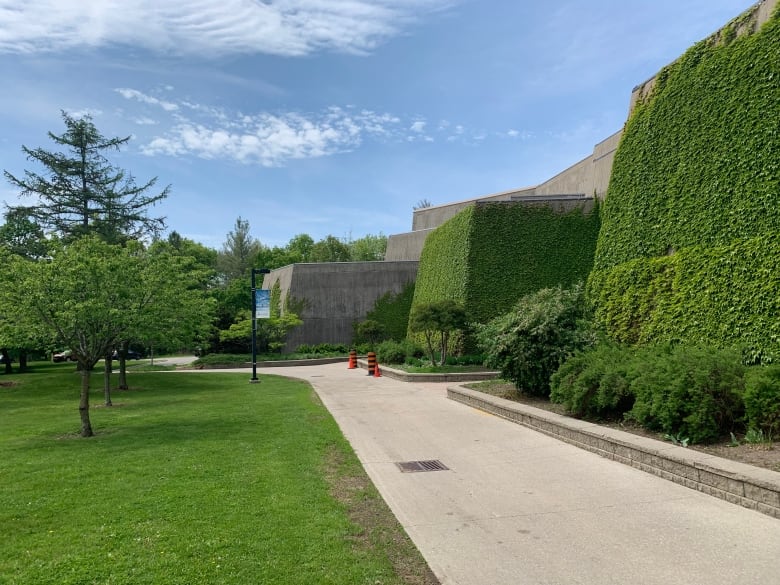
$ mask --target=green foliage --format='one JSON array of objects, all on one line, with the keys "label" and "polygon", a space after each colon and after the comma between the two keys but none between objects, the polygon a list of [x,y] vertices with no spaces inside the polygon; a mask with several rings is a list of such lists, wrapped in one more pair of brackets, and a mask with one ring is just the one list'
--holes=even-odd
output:
[{"label": "green foliage", "polygon": [[438,337],[440,364],[445,363],[449,339],[453,332],[463,330],[466,326],[466,314],[462,304],[452,300],[447,299],[423,304],[416,304],[412,307],[409,318],[409,328],[414,333],[422,333],[425,338],[432,364],[437,366],[434,344],[434,340]]},{"label": "green foliage", "polygon": [[[257,319],[256,331],[257,351],[262,352],[279,352],[284,345],[286,337],[290,330],[303,323],[295,313],[287,312],[281,315],[273,316],[267,319]],[[234,323],[226,329],[219,331],[220,349],[228,353],[239,353],[251,350],[252,332],[252,326],[251,311],[247,309],[239,312]]]},{"label": "green foliage", "polygon": [[756,33],[736,35],[737,29],[751,29],[742,22],[732,24],[719,36],[700,42],[657,76],[654,89],[631,113],[615,158],[609,190],[603,207],[601,231],[589,291],[599,319],[613,338],[631,343],[654,341],[712,342],[724,347],[737,344],[746,346],[752,361],[765,360],[780,351],[780,323],[777,319],[780,283],[780,241],[780,135],[777,128],[780,111],[776,82],[780,77],[780,60],[773,58],[780,46],[780,12],[776,12]]},{"label": "green foliage", "polygon": [[354,343],[359,344],[366,343],[372,348],[380,341],[387,338],[386,330],[383,324],[373,319],[367,319],[354,325]]},{"label": "green foliage", "polygon": [[415,282],[408,282],[400,293],[388,292],[376,301],[373,309],[367,313],[366,319],[378,322],[383,328],[389,338],[398,341],[403,340],[407,335],[409,315],[415,290]]},{"label": "green foliage", "polygon": [[122,243],[128,240],[157,234],[164,226],[164,218],[148,218],[147,209],[168,196],[168,186],[156,195],[146,194],[157,183],[155,178],[139,186],[131,174],[112,165],[103,153],[118,150],[129,142],[130,138],[105,138],[94,125],[90,116],[76,118],[63,111],[62,116],[66,129],[62,135],[49,134],[49,138],[59,147],[64,148],[65,152],[54,152],[39,148],[21,147],[29,160],[37,162],[44,169],[42,173],[27,170],[22,179],[5,170],[5,178],[25,197],[32,196],[38,200],[32,205],[12,208],[48,231],[55,233],[66,241],[71,241],[87,235],[95,235],[109,243]]},{"label": "green foliage", "polygon": [[776,235],[767,235],[734,241],[727,245],[708,247],[694,246],[680,250],[672,256],[657,258],[637,258],[608,270],[592,272],[588,285],[589,297],[595,308],[595,318],[613,339],[626,343],[643,343],[663,341],[678,341],[690,344],[710,343],[723,347],[741,346],[746,350],[746,362],[770,361],[780,354],[780,293],[780,242]]},{"label": "green foliage", "polygon": [[742,395],[745,384],[745,370],[738,352],[710,347],[656,345],[636,348],[605,341],[568,359],[551,378],[551,401],[563,404],[570,414],[588,418],[628,418],[651,430],[659,431],[681,442],[683,438],[693,443],[711,442],[729,434],[742,419],[744,408]]},{"label": "green foliage", "polygon": [[[585,214],[580,208],[562,214],[547,206],[505,202],[479,204],[467,208],[435,230],[427,238],[421,256],[413,305],[448,298],[463,301],[470,322],[484,323],[507,312],[520,297],[543,288],[571,285],[586,278],[591,269],[600,224],[598,210]],[[466,351],[473,349],[473,343],[467,338],[461,344]]]},{"label": "green foliage", "polygon": [[484,364],[486,357],[481,354],[469,354],[459,356],[449,355],[445,358],[446,365],[459,366],[468,366],[473,365],[480,366]]},{"label": "green foliage", "polygon": [[380,261],[384,260],[387,244],[387,237],[381,233],[374,235],[369,234],[361,238],[354,240],[350,240],[347,244],[350,254],[351,261]]},{"label": "green foliage", "polygon": [[377,358],[379,363],[396,364],[401,364],[406,363],[407,358],[414,358],[419,356],[423,353],[420,347],[410,340],[397,341],[393,340],[386,340],[379,344],[376,349]]},{"label": "green foliage", "polygon": [[746,379],[744,398],[746,419],[748,429],[761,432],[767,436],[776,438],[780,436],[780,364],[774,364],[769,366],[752,368]]},{"label": "green foliage", "polygon": [[546,396],[550,390],[550,377],[570,354],[592,343],[592,337],[583,325],[585,315],[584,295],[580,284],[570,289],[543,289],[521,298],[511,311],[483,325],[476,325],[476,336],[479,344],[486,357],[485,366],[500,370],[502,378],[511,381],[522,391],[532,394]]},{"label": "green foliage", "polygon": [[326,237],[315,243],[311,249],[311,256],[310,260],[313,262],[347,262],[351,260],[349,246],[331,234]]},{"label": "green foliage", "polygon": [[227,282],[249,276],[255,260],[262,247],[261,242],[250,235],[250,221],[243,219],[239,216],[236,220],[233,230],[228,233],[217,258],[217,269]]},{"label": "green foliage", "polygon": [[319,343],[314,345],[302,344],[297,347],[296,353],[301,354],[324,355],[346,355],[350,351],[346,344]]},{"label": "green foliage", "polygon": [[630,390],[631,374],[631,363],[634,358],[633,352],[628,348],[606,341],[572,356],[552,375],[550,384],[551,388],[550,397],[551,402],[563,404],[568,413],[578,417],[593,418],[619,418],[633,407],[634,397]]},{"label": "green foliage", "polygon": [[631,391],[635,398],[634,406],[627,416],[647,428],[678,437],[686,437],[693,443],[711,442],[733,430],[735,423],[741,419],[744,410],[742,398],[745,371],[738,352],[704,347],[674,346],[656,346],[640,352],[632,363],[631,380]]}]

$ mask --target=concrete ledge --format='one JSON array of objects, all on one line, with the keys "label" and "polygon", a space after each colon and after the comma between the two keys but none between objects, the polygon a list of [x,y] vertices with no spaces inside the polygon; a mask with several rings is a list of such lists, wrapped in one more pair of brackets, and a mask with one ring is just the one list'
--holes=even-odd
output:
[{"label": "concrete ledge", "polygon": [[725,459],[704,453],[560,415],[459,386],[452,386],[447,389],[448,398],[504,418],[605,457],[631,466],[679,484],[780,519],[780,473]]},{"label": "concrete ledge", "polygon": [[[410,373],[379,364],[380,371],[380,375],[406,382],[443,382],[452,383],[481,381],[495,379],[499,376],[499,372],[478,372],[456,373],[444,373],[440,374],[432,373]],[[358,358],[358,367],[368,370],[367,361]]]},{"label": "concrete ledge", "polygon": [[[284,367],[318,365],[337,363],[343,362],[347,365],[348,361],[348,357],[332,357],[330,358],[320,358],[296,360],[287,360],[267,361],[257,362],[257,367]],[[251,361],[247,366],[252,367]]]}]

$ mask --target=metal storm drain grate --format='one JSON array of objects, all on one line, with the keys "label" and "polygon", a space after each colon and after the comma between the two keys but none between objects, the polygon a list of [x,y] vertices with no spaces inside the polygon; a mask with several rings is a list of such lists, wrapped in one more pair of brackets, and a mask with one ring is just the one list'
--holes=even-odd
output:
[{"label": "metal storm drain grate", "polygon": [[400,470],[405,473],[446,470],[450,469],[438,460],[428,460],[426,461],[419,461],[399,462],[395,464],[400,468]]}]

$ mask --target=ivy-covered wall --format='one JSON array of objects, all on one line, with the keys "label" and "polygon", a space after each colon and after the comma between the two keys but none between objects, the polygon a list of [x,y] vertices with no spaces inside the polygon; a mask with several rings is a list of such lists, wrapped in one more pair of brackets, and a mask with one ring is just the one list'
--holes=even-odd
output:
[{"label": "ivy-covered wall", "polygon": [[602,223],[589,290],[600,320],[615,338],[637,343],[656,339],[702,341],[719,344],[742,344],[764,353],[778,350],[778,258],[780,254],[780,14],[779,10],[756,32],[736,35],[753,16],[750,11],[712,37],[695,45],[674,63],[660,72],[649,96],[638,103],[628,121],[614,163],[610,186],[603,206]]},{"label": "ivy-covered wall", "polygon": [[428,235],[420,260],[413,304],[449,299],[463,302],[470,320],[483,323],[508,311],[520,297],[543,288],[561,285],[566,286],[586,279],[591,269],[600,222],[597,207],[587,214],[578,208],[567,212],[557,212],[544,204],[505,203],[483,203],[467,208]]},{"label": "ivy-covered wall", "polygon": [[377,300],[372,310],[367,313],[365,320],[374,320],[381,324],[390,339],[400,341],[404,339],[407,333],[409,316],[415,289],[415,283],[411,280],[400,293],[388,292]]}]

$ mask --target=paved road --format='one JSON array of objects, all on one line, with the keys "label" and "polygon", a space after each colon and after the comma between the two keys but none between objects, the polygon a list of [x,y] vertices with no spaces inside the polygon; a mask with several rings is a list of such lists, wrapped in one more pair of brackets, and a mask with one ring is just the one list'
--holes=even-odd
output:
[{"label": "paved road", "polygon": [[[364,370],[348,370],[345,363],[323,366],[287,367],[259,372],[302,378],[311,383],[348,438],[375,485],[444,585],[780,585],[780,521],[664,480],[447,399],[446,384],[405,382],[367,376]],[[440,460],[449,470],[402,474],[396,463],[419,460]]]}]

